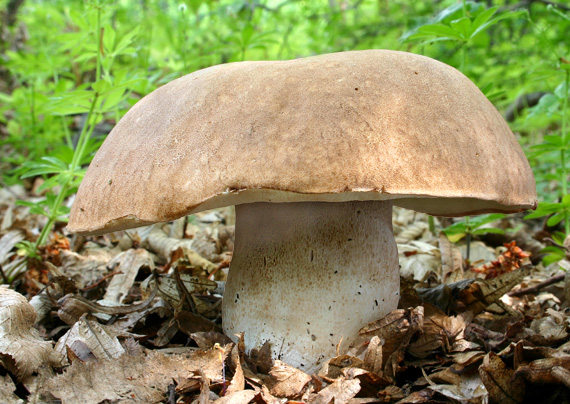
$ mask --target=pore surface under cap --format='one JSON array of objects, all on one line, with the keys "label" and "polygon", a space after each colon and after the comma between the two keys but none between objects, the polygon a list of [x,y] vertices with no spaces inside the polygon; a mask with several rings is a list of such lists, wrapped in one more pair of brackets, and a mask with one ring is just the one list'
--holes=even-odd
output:
[{"label": "pore surface under cap", "polygon": [[515,212],[536,206],[535,184],[530,167],[516,139],[498,112],[472,82],[454,68],[429,58],[404,52],[369,50],[331,54],[287,61],[243,62],[216,66],[195,72],[169,83],[145,97],[124,116],[110,134],[95,157],[81,185],[71,212],[69,231],[83,233],[98,233],[169,220],[208,208],[260,201],[282,202],[372,200],[395,199],[394,204],[437,215],[459,215],[492,211]]}]

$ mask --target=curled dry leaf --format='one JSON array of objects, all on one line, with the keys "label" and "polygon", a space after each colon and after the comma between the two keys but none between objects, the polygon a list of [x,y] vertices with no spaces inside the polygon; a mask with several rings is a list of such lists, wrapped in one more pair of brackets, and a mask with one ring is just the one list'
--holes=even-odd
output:
[{"label": "curled dry leaf", "polygon": [[284,398],[277,398],[272,395],[270,393],[268,388],[265,385],[261,386],[260,392],[259,399],[255,399],[258,404],[282,404],[284,403],[288,400]]},{"label": "curled dry leaf", "polygon": [[[401,276],[405,278],[410,278],[417,282],[426,282],[429,277],[435,273],[437,273],[440,266],[440,260],[439,255],[432,245],[433,250],[427,252],[417,247],[409,245],[398,245],[398,249],[400,253],[399,257]],[[415,245],[418,242],[414,242]]]},{"label": "curled dry leaf", "polygon": [[568,330],[568,318],[563,314],[555,311],[551,309],[547,309],[545,316],[533,320],[530,325],[530,329],[536,334],[530,337],[530,340],[535,344],[544,346],[558,344],[567,340],[569,335]]},{"label": "curled dry leaf", "polygon": [[271,394],[278,397],[286,397],[290,399],[301,396],[306,386],[311,380],[311,376],[279,360],[275,360],[273,367],[269,372],[270,376],[267,382]]},{"label": "curled dry leaf", "polygon": [[488,392],[491,399],[497,403],[506,404],[518,404],[522,403],[525,393],[525,383],[520,379],[513,379],[514,371],[509,369],[499,356],[493,352],[489,352],[485,357],[482,364],[479,368],[480,377]]},{"label": "curled dry leaf", "polygon": [[447,368],[444,372],[448,375],[449,384],[438,384],[431,382],[429,378],[426,378],[430,384],[428,388],[441,394],[451,399],[461,402],[482,402],[488,395],[485,385],[482,384],[479,374],[475,371],[469,372],[465,372],[459,375],[454,373]]},{"label": "curled dry leaf", "polygon": [[273,362],[271,348],[271,343],[266,340],[260,349],[253,348],[249,355],[250,362],[247,363],[251,364],[250,368],[255,371],[255,373],[269,374],[269,372],[273,366]]},{"label": "curled dry leaf", "polygon": [[454,283],[441,285],[431,288],[418,288],[417,291],[422,300],[430,303],[436,306],[445,312],[452,311],[456,313],[461,313],[469,311],[474,315],[478,314],[494,303],[500,303],[499,299],[531,273],[533,267],[529,265],[489,280],[477,279],[465,279]]},{"label": "curled dry leaf", "polygon": [[128,314],[145,310],[151,305],[156,295],[156,289],[146,300],[138,304],[134,304],[122,306],[104,306],[100,304],[92,302],[80,296],[69,294],[65,296],[58,301],[59,307],[58,314],[59,318],[71,326],[85,314],[92,314],[96,315],[101,314],[105,316]]},{"label": "curled dry leaf", "polygon": [[[519,366],[514,373],[514,379],[523,378],[529,383],[544,384],[558,384],[560,381],[558,374],[563,374],[562,370],[570,371],[570,356],[564,357],[539,359],[532,361],[531,364]],[[556,375],[552,372],[554,368],[559,368]]]},{"label": "curled dry leaf", "polygon": [[215,227],[206,227],[196,232],[193,239],[192,248],[195,251],[201,256],[212,262],[218,262],[222,261],[221,253],[223,247],[221,237],[221,230],[225,233],[228,231],[224,228],[228,227],[223,225],[219,225]]},{"label": "curled dry leaf", "polygon": [[405,352],[413,335],[420,330],[424,322],[424,308],[421,306],[414,308],[394,310],[383,318],[362,328],[358,333],[364,337],[370,337],[377,336],[385,342],[382,346],[383,370],[382,376],[389,378],[395,378],[396,374],[399,370],[399,364],[403,358]]},{"label": "curled dry leaf", "polygon": [[108,267],[117,273],[110,281],[103,299],[105,302],[109,302],[117,304],[122,302],[128,295],[131,288],[139,271],[143,267],[147,267],[152,270],[154,265],[151,254],[145,249],[130,249],[116,256],[108,263]]},{"label": "curled dry leaf", "polygon": [[2,364],[21,379],[30,375],[42,365],[60,366],[63,358],[55,352],[51,343],[41,339],[33,327],[36,317],[36,313],[24,296],[6,287],[0,286],[0,359]]},{"label": "curled dry leaf", "polygon": [[151,250],[167,261],[171,259],[171,253],[179,248],[184,247],[190,248],[192,244],[192,240],[169,237],[160,226],[153,226],[148,235],[147,241]]},{"label": "curled dry leaf", "polygon": [[232,350],[233,344],[228,344],[220,348],[213,348],[207,351],[197,351],[192,354],[193,360],[186,370],[196,373],[203,372],[205,377],[210,380],[216,382],[221,382],[223,378],[223,364]]},{"label": "curled dry leaf", "polygon": [[365,354],[363,367],[364,369],[379,375],[381,375],[383,370],[382,341],[378,336],[374,336],[369,342],[367,349]]},{"label": "curled dry leaf", "polygon": [[200,393],[198,399],[196,400],[198,404],[210,404],[210,389],[209,387],[210,381],[201,369],[200,368],[197,372],[198,378],[200,385]]},{"label": "curled dry leaf", "polygon": [[374,397],[378,391],[382,388],[391,384],[391,381],[386,378],[377,374],[360,368],[355,367],[351,367],[343,370],[343,374],[346,379],[358,379],[360,382],[360,395],[367,397]]},{"label": "curled dry leaf", "polygon": [[17,257],[16,252],[12,252],[12,251],[17,243],[24,240],[25,238],[24,234],[17,230],[12,230],[3,235],[0,239],[0,266],[3,270],[4,274],[10,274],[16,271],[19,265],[21,265],[25,257]]},{"label": "curled dry leaf", "polygon": [[399,387],[394,385],[391,385],[377,392],[377,396],[381,399],[382,402],[393,402],[405,398],[405,394],[403,390]]},{"label": "curled dry leaf", "polygon": [[454,363],[453,369],[456,373],[460,373],[466,369],[471,367],[477,363],[482,361],[486,353],[482,351],[468,351],[454,354],[452,355]]},{"label": "curled dry leaf", "polygon": [[435,393],[432,389],[427,388],[417,392],[414,392],[406,397],[396,402],[395,404],[420,404],[424,403],[433,402],[431,400]]},{"label": "curled dry leaf", "polygon": [[336,381],[319,392],[310,402],[310,404],[328,404],[332,402],[336,404],[345,404],[357,394],[360,390],[360,381],[356,378],[351,380],[340,380]]},{"label": "curled dry leaf", "polygon": [[[242,369],[240,354],[238,347],[239,344],[235,344],[232,349],[231,354],[231,361],[234,367],[234,374],[230,384],[227,389],[227,394],[230,395],[230,394],[244,390],[245,384],[244,372]],[[243,341],[243,332],[240,337],[240,342]]]},{"label": "curled dry leaf", "polygon": [[455,312],[471,311],[475,315],[480,313],[493,303],[497,303],[501,297],[509,291],[531,273],[533,267],[529,265],[501,275],[495,278],[487,280],[477,279],[466,287],[459,290],[457,295],[458,299],[453,308]]},{"label": "curled dry leaf", "polygon": [[175,317],[179,330],[183,332],[188,335],[199,332],[210,332],[216,330],[216,324],[202,316],[193,313],[189,311],[183,310],[176,310],[175,313]]},{"label": "curled dry leaf", "polygon": [[334,357],[326,361],[319,372],[318,375],[328,381],[332,382],[336,379],[343,376],[342,371],[347,368],[358,367],[362,368],[364,366],[364,362],[360,359],[356,357],[348,355],[339,355],[341,356]]},{"label": "curled dry leaf", "polygon": [[108,327],[88,319],[85,315],[76,322],[68,332],[60,338],[56,345],[55,350],[65,356],[69,350],[74,352],[76,356],[80,358],[85,357],[85,348],[87,347],[97,360],[115,359],[124,354],[124,350],[114,333]]}]

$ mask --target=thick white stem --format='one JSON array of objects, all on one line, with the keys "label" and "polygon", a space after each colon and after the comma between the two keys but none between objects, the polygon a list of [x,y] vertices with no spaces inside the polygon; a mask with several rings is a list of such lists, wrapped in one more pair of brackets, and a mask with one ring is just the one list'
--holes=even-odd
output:
[{"label": "thick white stem", "polygon": [[316,371],[323,360],[336,355],[336,345],[342,340],[341,352],[355,339],[361,327],[380,318],[397,307],[399,296],[399,272],[397,250],[392,231],[391,217],[392,203],[388,201],[359,201],[338,203],[316,202],[294,203],[255,203],[236,206],[236,242],[223,302],[223,327],[229,337],[244,331],[247,351],[260,346],[267,340],[271,342],[274,357],[308,372]]}]

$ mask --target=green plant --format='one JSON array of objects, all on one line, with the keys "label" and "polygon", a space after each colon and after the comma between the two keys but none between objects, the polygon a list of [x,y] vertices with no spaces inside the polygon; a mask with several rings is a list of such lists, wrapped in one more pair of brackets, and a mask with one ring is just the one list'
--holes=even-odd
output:
[{"label": "green plant", "polygon": [[466,66],[468,46],[481,40],[481,36],[487,32],[491,27],[500,21],[509,18],[515,18],[525,15],[526,11],[517,11],[505,12],[500,15],[494,16],[500,8],[497,6],[486,8],[480,3],[462,0],[462,3],[456,3],[448,7],[439,13],[430,23],[418,26],[416,29],[405,34],[402,39],[406,41],[420,41],[422,45],[438,42],[451,41],[458,44],[461,54],[461,59],[459,70],[464,71]]},{"label": "green plant", "polygon": [[[9,185],[39,176],[45,181],[39,191],[46,193],[44,199],[29,208],[48,216],[48,225],[38,239],[45,242],[54,224],[66,218],[65,199],[73,193],[81,178],[81,171],[110,128],[134,102],[160,85],[189,72],[215,64],[251,59],[285,59],[337,51],[377,48],[404,50],[427,55],[462,69],[501,110],[526,93],[540,91],[549,92],[534,108],[525,107],[511,124],[526,148],[538,144],[529,154],[540,193],[539,212],[554,216],[548,221],[566,225],[567,216],[564,206],[567,151],[567,92],[565,64],[568,59],[570,19],[567,11],[538,2],[502,0],[491,7],[485,2],[448,0],[437,1],[370,0],[356,1],[325,0],[303,1],[279,0],[146,0],[142,2],[98,0],[53,0],[46,2],[31,0],[23,3],[18,19],[29,34],[18,43],[0,43],[0,143],[2,183]],[[19,30],[16,24],[10,32],[14,38]],[[3,68],[8,72],[9,80],[4,82]]]},{"label": "green plant", "polygon": [[[530,219],[550,216],[546,222],[549,227],[554,227],[562,223],[565,235],[570,234],[570,195],[568,191],[568,161],[570,150],[570,137],[568,131],[568,124],[569,114],[568,101],[570,94],[570,44],[567,44],[563,55],[553,46],[547,38],[544,30],[537,26],[537,30],[544,37],[556,59],[556,64],[551,74],[559,78],[560,82],[552,92],[543,96],[536,107],[534,107],[529,115],[531,119],[541,115],[559,119],[558,133],[543,135],[543,142],[531,148],[531,158],[537,159],[543,167],[547,167],[546,172],[542,172],[537,178],[540,182],[555,181],[558,186],[555,194],[557,201],[541,201],[536,211],[526,216],[525,219]],[[544,259],[545,264],[555,262],[565,257],[563,250],[556,246],[550,246],[543,251],[547,253]],[[570,18],[554,7],[549,6],[548,10],[565,20],[570,22]]]},{"label": "green plant", "polygon": [[[37,160],[22,163],[25,172],[21,178],[27,178],[41,176],[45,178],[45,182],[39,187],[38,192],[46,192],[45,198],[37,202],[17,201],[19,205],[28,206],[31,213],[46,216],[47,222],[33,245],[35,251],[47,241],[55,223],[67,221],[69,210],[64,204],[65,199],[75,192],[84,174],[83,166],[89,163],[92,154],[98,147],[101,141],[91,138],[96,126],[107,114],[112,113],[118,117],[118,105],[128,97],[128,87],[138,79],[128,77],[125,70],[113,71],[113,64],[117,58],[132,53],[133,49],[130,45],[136,34],[136,29],[118,37],[115,30],[110,26],[102,24],[103,4],[98,0],[91,4],[91,13],[84,18],[77,16],[74,21],[85,30],[81,34],[67,39],[73,42],[81,35],[92,39],[83,46],[75,60],[83,63],[94,60],[95,75],[93,82],[84,84],[77,89],[58,92],[51,97],[44,110],[47,116],[64,117],[85,113],[85,121],[74,146],[68,139],[68,144],[54,151],[53,155],[42,157]],[[32,248],[21,243],[20,247],[31,254]]]},{"label": "green plant", "polygon": [[444,233],[451,242],[455,243],[466,237],[467,250],[465,259],[469,259],[470,253],[470,243],[473,236],[488,234],[492,233],[495,234],[503,234],[506,232],[502,229],[493,227],[481,227],[495,221],[499,220],[505,217],[505,214],[496,213],[492,214],[481,215],[474,217],[468,217],[449,226],[443,230]]}]

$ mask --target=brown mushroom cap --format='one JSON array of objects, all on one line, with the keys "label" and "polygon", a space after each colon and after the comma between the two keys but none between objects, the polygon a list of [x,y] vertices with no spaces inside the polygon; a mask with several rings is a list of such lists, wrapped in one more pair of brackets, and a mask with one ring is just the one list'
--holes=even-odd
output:
[{"label": "brown mushroom cap", "polygon": [[396,205],[436,215],[456,216],[488,212],[513,212],[534,208],[536,204],[535,182],[529,165],[515,137],[497,110],[470,80],[454,68],[429,58],[409,53],[383,50],[370,50],[338,53],[286,61],[241,62],[216,66],[195,72],[167,84],[142,99],[117,124],[96,155],[81,185],[71,211],[69,230],[78,233],[100,233],[170,220],[205,209],[261,201],[279,202],[377,200],[393,199]]}]

